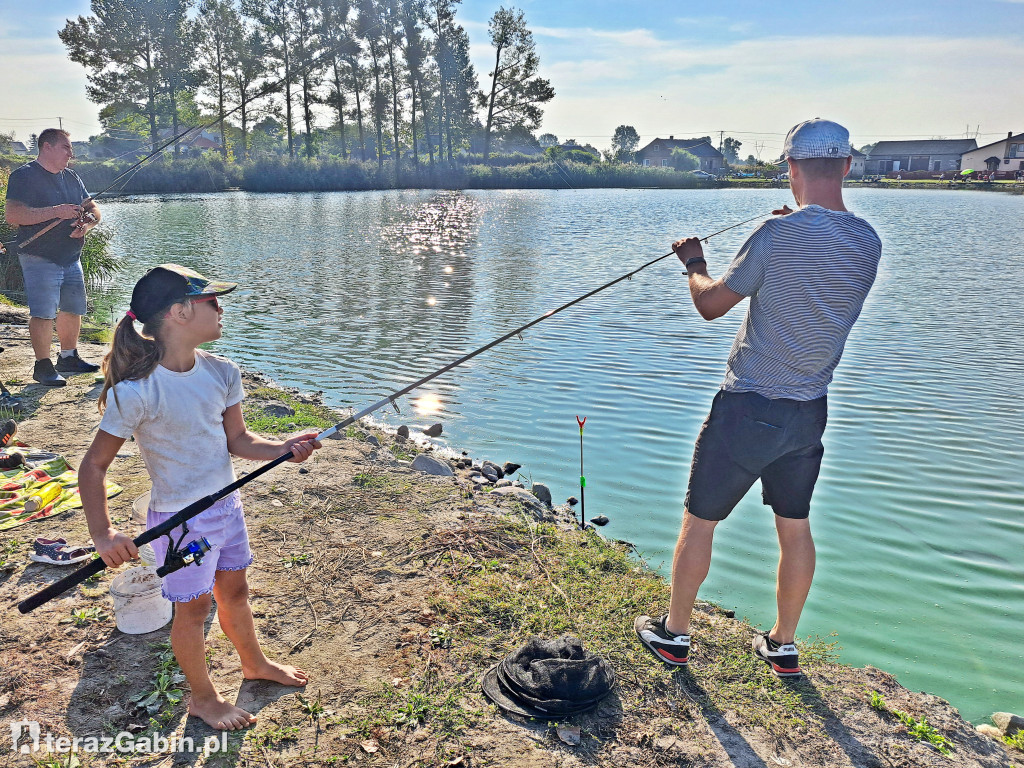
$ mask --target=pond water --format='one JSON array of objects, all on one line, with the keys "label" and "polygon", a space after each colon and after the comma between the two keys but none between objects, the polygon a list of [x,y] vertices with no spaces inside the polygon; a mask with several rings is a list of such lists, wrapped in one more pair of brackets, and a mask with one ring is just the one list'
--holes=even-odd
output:
[{"label": "pond water", "polygon": [[[1018,637],[1024,604],[1021,552],[1024,547],[1024,241],[1024,197],[970,192],[850,189],[847,206],[873,222],[884,243],[881,271],[831,387],[825,459],[811,512],[819,556],[817,576],[799,629],[803,635],[836,633],[845,662],[890,670],[908,687],[941,695],[976,722],[997,710],[1024,711],[1024,654]],[[322,390],[329,405],[362,408],[527,321],[663,253],[679,235],[705,235],[790,201],[788,190],[663,190],[403,192],[137,197],[103,204],[116,253],[127,262],[123,285],[108,286],[105,296],[122,315],[133,283],[144,270],[165,260],[182,263],[243,286],[225,300],[225,335],[214,349],[287,385]],[[605,514],[612,520],[604,534],[633,541],[651,565],[668,573],[694,440],[721,380],[728,351],[746,305],[709,324],[694,311],[677,261],[672,257],[510,340],[404,399],[402,415],[378,412],[390,425],[443,423],[447,442],[480,458],[521,463],[530,479],[549,483],[557,502],[579,493],[579,432],[574,416],[585,416],[586,516]],[[755,487],[719,530],[712,569],[701,595],[766,627],[773,621],[776,548],[771,518]],[[716,237],[707,249],[710,271],[718,276],[755,224],[747,224]]]}]

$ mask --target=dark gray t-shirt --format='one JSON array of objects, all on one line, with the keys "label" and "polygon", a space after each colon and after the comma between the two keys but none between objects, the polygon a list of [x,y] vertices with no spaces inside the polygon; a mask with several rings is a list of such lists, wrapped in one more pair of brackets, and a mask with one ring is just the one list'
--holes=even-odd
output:
[{"label": "dark gray t-shirt", "polygon": [[763,222],[751,235],[722,278],[728,288],[751,299],[748,312],[738,332],[731,351],[722,388],[729,391],[755,392],[772,399],[812,400],[825,395],[851,329],[858,316],[874,280],[881,255],[881,242],[869,223],[853,214],[809,205],[793,213]]},{"label": "dark gray t-shirt", "polygon": [[[8,185],[7,200],[14,200],[32,208],[41,208],[64,204],[80,205],[89,195],[83,182],[73,170],[67,168],[56,174],[49,172],[35,160],[11,172]],[[74,220],[63,220],[55,227],[30,244],[27,249],[21,250],[19,246],[51,223],[47,222],[34,225],[25,225],[18,227],[16,241],[18,252],[37,256],[62,266],[69,266],[80,258],[84,239],[70,237]]]}]

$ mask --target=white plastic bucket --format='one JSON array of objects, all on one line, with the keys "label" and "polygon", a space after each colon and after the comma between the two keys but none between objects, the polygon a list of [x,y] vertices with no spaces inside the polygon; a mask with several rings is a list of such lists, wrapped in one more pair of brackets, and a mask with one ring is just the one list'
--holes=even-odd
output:
[{"label": "white plastic bucket", "polygon": [[147,521],[147,514],[151,493],[148,491],[134,500],[132,506],[132,515],[133,521],[146,527]]},{"label": "white plastic bucket", "polygon": [[116,625],[119,630],[128,634],[142,634],[154,631],[164,626],[172,618],[172,603],[161,595],[161,579],[157,576],[155,567],[134,567],[115,577],[111,583],[110,592],[113,599]]}]

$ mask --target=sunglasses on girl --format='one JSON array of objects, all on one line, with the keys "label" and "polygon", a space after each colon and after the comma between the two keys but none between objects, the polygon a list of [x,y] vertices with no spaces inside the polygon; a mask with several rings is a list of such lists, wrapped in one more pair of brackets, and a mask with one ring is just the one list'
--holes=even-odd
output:
[{"label": "sunglasses on girl", "polygon": [[210,294],[208,295],[202,295],[191,299],[189,303],[195,304],[207,302],[212,302],[214,310],[219,308],[218,296]]},{"label": "sunglasses on girl", "polygon": [[[220,309],[218,300],[216,295],[209,294],[211,295],[201,295],[194,298],[189,297],[189,303],[196,304],[212,302],[214,310]],[[165,317],[170,315],[170,310],[165,315]]]}]

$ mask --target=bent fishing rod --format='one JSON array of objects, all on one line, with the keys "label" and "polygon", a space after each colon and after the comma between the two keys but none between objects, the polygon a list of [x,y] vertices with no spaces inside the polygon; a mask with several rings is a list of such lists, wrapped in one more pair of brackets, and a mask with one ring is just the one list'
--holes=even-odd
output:
[{"label": "bent fishing rod", "polygon": [[[326,429],[317,434],[317,440],[330,438],[361,419],[390,404],[397,410],[396,400],[438,377],[513,337],[521,337],[523,332],[545,320],[623,281],[631,280],[634,275],[663,260],[676,254],[670,251],[554,309],[476,349]],[[295,457],[292,452],[288,452],[243,476],[216,492],[194,502],[164,522],[142,533],[132,541],[138,547],[164,536],[170,537],[170,532],[180,526],[186,526],[179,543],[187,532],[187,522],[220,500],[283,463]],[[24,615],[108,567],[102,559],[97,558],[77,570],[17,604],[18,610]],[[704,242],[727,231],[772,214],[761,214],[699,239]],[[192,542],[193,547],[199,542]]]}]

